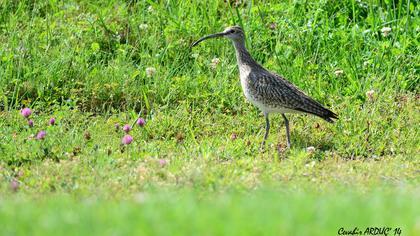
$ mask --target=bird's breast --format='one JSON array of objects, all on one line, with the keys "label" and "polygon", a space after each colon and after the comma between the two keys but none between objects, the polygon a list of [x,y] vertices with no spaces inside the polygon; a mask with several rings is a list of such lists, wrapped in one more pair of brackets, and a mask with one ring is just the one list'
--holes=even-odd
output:
[{"label": "bird's breast", "polygon": [[251,101],[253,100],[253,95],[252,97],[250,78],[251,69],[250,67],[245,65],[240,65],[242,66],[239,66],[240,77],[241,85],[244,94],[247,99]]},{"label": "bird's breast", "polygon": [[250,67],[245,65],[243,65],[239,67],[240,72],[240,76],[241,86],[243,90],[243,92],[247,100],[251,102],[252,104],[256,106],[261,110],[265,112],[266,111],[266,107],[257,92],[255,86],[255,76],[252,71]]}]

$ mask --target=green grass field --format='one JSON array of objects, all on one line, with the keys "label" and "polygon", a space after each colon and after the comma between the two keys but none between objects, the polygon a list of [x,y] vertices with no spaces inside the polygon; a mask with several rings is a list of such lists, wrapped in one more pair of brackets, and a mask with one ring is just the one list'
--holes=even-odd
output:
[{"label": "green grass field", "polygon": [[[340,227],[350,232],[356,227],[364,233],[367,227],[390,228],[389,235],[420,235],[420,97],[419,92],[420,72],[420,6],[417,1],[398,0],[236,1],[74,1],[12,1],[0,0],[0,235],[339,235]],[[286,137],[282,117],[271,115],[272,129],[264,152],[259,149],[265,130],[263,116],[242,94],[233,46],[227,39],[209,40],[191,49],[190,44],[202,36],[220,31],[231,25],[242,25],[247,37],[247,47],[254,58],[267,68],[280,74],[340,116],[334,125],[308,115],[288,115],[291,125],[292,149],[285,149]],[[130,145],[121,145],[123,124],[134,124],[139,116],[147,121],[143,127],[134,125],[130,133],[134,140]],[[19,112],[25,107],[32,109],[33,128]],[[35,139],[40,130],[47,131],[44,140]],[[56,125],[47,124],[52,116]]]}]

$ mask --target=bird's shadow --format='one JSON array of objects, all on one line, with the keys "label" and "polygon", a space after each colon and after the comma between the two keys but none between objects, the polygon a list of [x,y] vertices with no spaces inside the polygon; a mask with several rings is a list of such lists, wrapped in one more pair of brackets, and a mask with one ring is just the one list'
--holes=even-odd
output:
[{"label": "bird's shadow", "polygon": [[[306,148],[313,146],[317,151],[317,155],[314,155],[313,158],[318,159],[323,159],[323,152],[331,150],[335,147],[331,139],[325,137],[321,139],[313,140],[313,138],[308,135],[295,134],[291,136],[291,147],[289,150],[286,146],[287,143],[285,135],[280,137],[280,138],[275,144],[275,151],[277,154],[279,159],[287,159],[291,151],[296,150],[306,150]],[[272,151],[267,150],[263,150],[264,153],[269,152],[267,153],[272,153]]]},{"label": "bird's shadow", "polygon": [[292,143],[292,147],[297,148],[306,148],[312,146],[321,151],[327,151],[333,149],[334,145],[332,141],[329,137],[329,136],[322,137],[321,139],[317,139],[315,140],[309,135],[298,133],[296,133],[291,135]]},{"label": "bird's shadow", "polygon": [[[290,131],[292,149],[305,149],[312,146],[316,148],[319,151],[328,151],[334,148],[333,135],[328,132],[323,132],[323,135],[316,135],[315,139],[313,134],[320,131],[319,129],[324,129],[322,122],[314,121],[315,123],[309,127],[303,128],[304,130],[299,131],[292,126],[291,127],[291,133]],[[284,127],[284,123],[281,119],[277,118],[279,120],[273,120],[272,124],[273,123],[277,123],[279,126],[273,129],[277,131],[277,141],[276,146],[280,148],[286,147],[287,141],[285,132]],[[304,126],[303,121],[300,125],[301,120],[297,120],[302,118],[296,116],[294,120],[290,119],[292,124],[295,124],[300,126]]]}]

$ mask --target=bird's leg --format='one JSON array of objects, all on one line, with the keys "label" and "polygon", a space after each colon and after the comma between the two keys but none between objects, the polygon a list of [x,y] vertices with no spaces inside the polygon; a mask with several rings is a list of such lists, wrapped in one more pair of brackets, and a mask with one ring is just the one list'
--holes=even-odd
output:
[{"label": "bird's leg", "polygon": [[270,127],[268,113],[264,113],[265,118],[266,122],[266,130],[263,141],[262,142],[261,147],[262,149],[265,145],[265,143],[268,137]]},{"label": "bird's leg", "polygon": [[287,141],[287,147],[290,148],[291,144],[290,135],[289,122],[286,116],[282,113],[282,115],[284,119],[286,129]]}]

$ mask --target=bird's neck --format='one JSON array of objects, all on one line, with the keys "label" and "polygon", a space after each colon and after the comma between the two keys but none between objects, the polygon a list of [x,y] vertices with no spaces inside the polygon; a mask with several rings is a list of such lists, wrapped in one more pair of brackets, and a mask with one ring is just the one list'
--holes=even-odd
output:
[{"label": "bird's neck", "polygon": [[235,48],[237,61],[239,67],[242,65],[246,65],[250,66],[255,65],[259,65],[255,61],[251,56],[247,49],[246,49],[244,40],[234,40],[233,43]]}]

